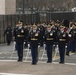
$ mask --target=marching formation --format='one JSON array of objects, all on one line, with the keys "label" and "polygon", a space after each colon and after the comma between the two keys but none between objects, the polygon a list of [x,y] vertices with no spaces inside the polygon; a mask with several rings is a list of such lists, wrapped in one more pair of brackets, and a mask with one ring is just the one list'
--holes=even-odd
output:
[{"label": "marching formation", "polygon": [[[32,65],[36,65],[38,61],[38,50],[41,46],[44,47],[47,53],[47,59],[48,57],[47,63],[52,63],[53,45],[55,47],[57,46],[59,48],[60,62],[58,62],[64,64],[65,62],[65,52],[69,57],[69,53],[72,52],[76,53],[76,24],[75,22],[71,22],[71,20],[68,26],[68,22],[64,21],[65,22],[60,22],[58,19],[56,22],[51,20],[50,23],[46,23],[34,24],[36,23],[29,25],[24,25],[23,27],[23,24],[20,20],[17,24],[13,31],[14,42],[15,44],[15,49],[17,50],[18,56],[18,62],[21,62],[23,59],[23,46],[24,44],[30,48],[31,49],[32,61]],[[12,36],[12,30],[10,26],[8,27],[7,28],[4,34],[5,35],[6,35],[7,44],[10,45]]]}]

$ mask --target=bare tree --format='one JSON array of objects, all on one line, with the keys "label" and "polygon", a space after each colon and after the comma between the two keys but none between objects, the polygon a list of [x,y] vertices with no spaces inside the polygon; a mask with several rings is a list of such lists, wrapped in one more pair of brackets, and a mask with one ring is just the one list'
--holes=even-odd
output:
[{"label": "bare tree", "polygon": [[[38,9],[39,10],[43,9],[44,7],[45,11],[47,9],[53,10],[51,11],[58,10],[65,10],[63,9],[68,10],[76,6],[76,0],[24,0],[25,1],[24,6],[25,4],[25,8],[28,7],[33,9],[34,8]],[[22,8],[23,3],[22,2],[23,0],[17,0],[17,8],[20,7]]]}]

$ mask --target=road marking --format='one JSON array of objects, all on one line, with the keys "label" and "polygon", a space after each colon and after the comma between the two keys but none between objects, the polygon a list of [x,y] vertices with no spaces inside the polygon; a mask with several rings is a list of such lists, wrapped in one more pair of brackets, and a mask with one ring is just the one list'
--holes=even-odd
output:
[{"label": "road marking", "polygon": [[[17,60],[0,60],[0,62],[17,62]],[[76,63],[64,63],[64,65],[70,65],[75,66],[76,64]],[[44,63],[48,64],[44,61],[38,61],[38,63],[39,63],[46,64]],[[59,62],[52,62],[52,64],[59,64]],[[26,63],[28,62],[31,63],[31,61],[22,61]]]},{"label": "road marking", "polygon": [[7,73],[0,73],[0,75],[32,75],[30,74],[19,74]]},{"label": "road marking", "polygon": [[[76,63],[63,63],[66,65],[72,65],[73,66],[74,65],[75,67]],[[53,64],[60,64],[57,62],[53,62]]]}]

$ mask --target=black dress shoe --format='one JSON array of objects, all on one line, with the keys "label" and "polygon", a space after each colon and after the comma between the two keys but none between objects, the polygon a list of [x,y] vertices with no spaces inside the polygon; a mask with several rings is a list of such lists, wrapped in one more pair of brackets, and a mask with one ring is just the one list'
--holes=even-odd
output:
[{"label": "black dress shoe", "polygon": [[18,59],[18,62],[22,62],[22,60],[20,59]]},{"label": "black dress shoe", "polygon": [[37,65],[37,63],[32,63],[32,65]]},{"label": "black dress shoe", "polygon": [[71,55],[67,54],[65,55],[69,56]]},{"label": "black dress shoe", "polygon": [[64,64],[64,62],[59,62],[60,64]]},{"label": "black dress shoe", "polygon": [[52,63],[52,61],[47,61],[47,63]]}]

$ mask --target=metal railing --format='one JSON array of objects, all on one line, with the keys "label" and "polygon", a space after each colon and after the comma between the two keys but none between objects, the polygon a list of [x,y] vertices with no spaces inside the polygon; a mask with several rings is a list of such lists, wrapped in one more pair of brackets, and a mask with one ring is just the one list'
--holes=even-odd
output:
[{"label": "metal railing", "polygon": [[6,15],[0,15],[0,43],[4,42],[4,38],[3,37],[4,31],[9,24],[12,28],[14,28],[19,20],[23,21],[23,24],[27,24],[27,25],[31,23],[35,23],[46,22],[50,22],[51,18],[53,20],[61,20],[62,21],[64,19],[72,20],[76,20],[76,12],[71,12],[61,13],[57,13],[43,12],[35,12],[37,13],[27,14],[20,14]]}]

